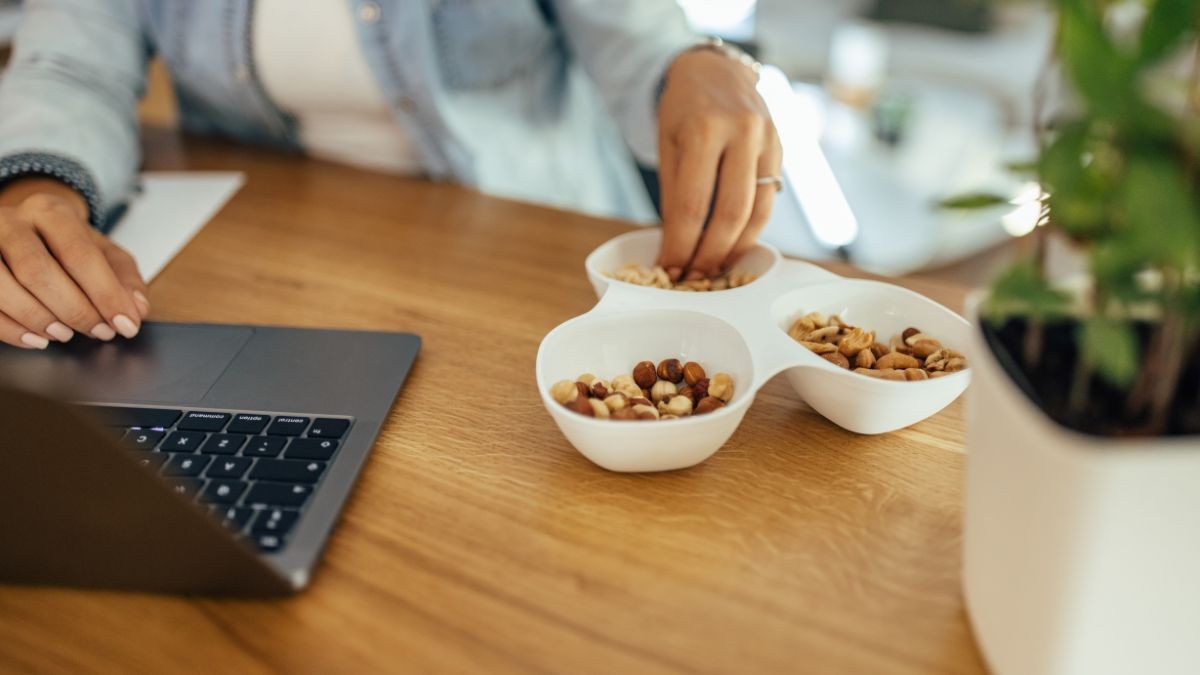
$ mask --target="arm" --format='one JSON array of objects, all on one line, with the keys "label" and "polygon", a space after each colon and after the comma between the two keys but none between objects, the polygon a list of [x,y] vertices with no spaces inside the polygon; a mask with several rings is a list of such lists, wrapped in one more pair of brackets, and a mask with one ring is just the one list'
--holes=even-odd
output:
[{"label": "arm", "polygon": [[757,75],[746,65],[711,48],[688,49],[698,43],[675,0],[554,0],[554,9],[574,53],[597,84],[639,162],[658,165],[663,211],[663,242],[658,261],[673,279],[711,277],[731,265],[755,243],[773,208],[774,187],[760,188],[757,179],[781,174],[782,150],[766,106],[755,90]]},{"label": "arm", "polygon": [[42,349],[50,339],[65,341],[76,331],[102,339],[136,334],[148,308],[141,279],[131,258],[89,225],[104,226],[107,212],[131,190],[138,161],[136,103],[143,87],[147,54],[135,0],[28,0],[11,64],[0,83],[0,282],[0,342]]}]

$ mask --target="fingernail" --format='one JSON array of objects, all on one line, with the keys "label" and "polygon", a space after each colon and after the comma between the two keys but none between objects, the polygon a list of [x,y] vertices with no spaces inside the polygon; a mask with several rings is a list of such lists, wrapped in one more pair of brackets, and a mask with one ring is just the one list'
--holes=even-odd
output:
[{"label": "fingernail", "polygon": [[112,327],[102,323],[97,325],[91,330],[91,335],[96,338],[105,341],[112,340],[116,335],[116,334]]},{"label": "fingernail", "polygon": [[135,289],[132,294],[140,312],[144,315],[148,314],[150,310],[150,305],[145,295],[141,292]]},{"label": "fingernail", "polygon": [[668,275],[673,281],[677,281],[682,273],[682,268],[678,267],[670,267],[665,269]]},{"label": "fingernail", "polygon": [[55,321],[46,328],[46,332],[58,341],[64,343],[69,341],[74,337],[74,332],[68,327],[60,322]]},{"label": "fingernail", "polygon": [[21,337],[21,341],[30,348],[42,350],[47,348],[49,341],[47,338],[29,332],[25,332]]},{"label": "fingernail", "polygon": [[121,335],[127,338],[134,338],[138,333],[138,326],[126,315],[120,314],[113,317],[113,325]]}]

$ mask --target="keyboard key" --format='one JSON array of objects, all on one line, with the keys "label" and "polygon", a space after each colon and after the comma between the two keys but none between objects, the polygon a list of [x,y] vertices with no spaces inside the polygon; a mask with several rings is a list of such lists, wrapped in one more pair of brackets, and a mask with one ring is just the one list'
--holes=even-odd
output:
[{"label": "keyboard key", "polygon": [[200,452],[208,454],[236,454],[247,441],[247,436],[238,434],[213,434],[202,446]]},{"label": "keyboard key", "polygon": [[202,444],[207,434],[199,432],[174,432],[168,435],[159,447],[160,451],[179,452],[195,452]]},{"label": "keyboard key", "polygon": [[177,477],[175,478],[169,478],[165,481],[171,490],[188,498],[194,498],[199,491],[203,489],[204,481],[195,478],[185,477]]},{"label": "keyboard key", "polygon": [[267,429],[267,434],[277,436],[298,436],[302,435],[309,424],[311,418],[305,417],[293,417],[281,416],[276,418]]},{"label": "keyboard key", "polygon": [[128,449],[139,450],[152,450],[166,434],[162,431],[132,429],[125,433],[121,440],[121,444]]},{"label": "keyboard key", "polygon": [[256,414],[237,414],[227,429],[227,433],[233,433],[254,435],[262,432],[270,422],[272,418],[268,415]]},{"label": "keyboard key", "polygon": [[139,453],[136,457],[138,464],[151,470],[157,472],[166,462],[169,459],[170,455],[166,453]]},{"label": "keyboard key", "polygon": [[295,524],[299,516],[299,512],[295,510],[277,508],[260,510],[252,525],[250,531],[252,535],[273,534],[282,538],[286,536]]},{"label": "keyboard key", "polygon": [[252,438],[242,455],[253,457],[277,457],[288,440],[281,437],[258,436]]},{"label": "keyboard key", "polygon": [[179,454],[171,457],[170,461],[165,466],[163,473],[168,476],[187,476],[192,477],[200,475],[211,459],[207,457],[184,454]]},{"label": "keyboard key", "polygon": [[261,552],[275,552],[281,549],[283,544],[282,538],[273,534],[258,535],[254,537],[254,542]]},{"label": "keyboard key", "polygon": [[214,432],[221,431],[229,421],[232,416],[228,413],[193,411],[187,413],[177,425],[178,429],[184,431],[197,431]]},{"label": "keyboard key", "polygon": [[241,478],[254,460],[246,457],[217,457],[211,464],[206,475],[210,478]]},{"label": "keyboard key", "polygon": [[212,480],[208,484],[201,496],[202,500],[210,503],[219,504],[230,504],[235,503],[247,487],[247,483],[241,481],[231,480]]},{"label": "keyboard key", "polygon": [[218,512],[218,514],[223,520],[223,524],[230,529],[236,532],[243,530],[255,512],[254,510],[247,507],[228,507]]},{"label": "keyboard key", "polygon": [[317,418],[308,432],[308,436],[313,437],[336,439],[340,439],[348,428],[350,423],[349,420],[344,419],[326,418]]},{"label": "keyboard key", "polygon": [[178,410],[108,406],[84,406],[84,410],[98,416],[105,426],[152,428],[166,428],[172,426],[182,413]]},{"label": "keyboard key", "polygon": [[316,438],[296,438],[291,441],[284,454],[284,458],[295,459],[309,459],[328,460],[337,449],[339,442],[335,440]]},{"label": "keyboard key", "polygon": [[296,483],[313,483],[317,481],[326,466],[325,462],[315,461],[300,461],[269,459],[258,460],[248,476],[252,479]]},{"label": "keyboard key", "polygon": [[298,507],[303,505],[313,490],[312,485],[298,484],[286,484],[261,482],[253,485],[243,501],[246,505]]}]

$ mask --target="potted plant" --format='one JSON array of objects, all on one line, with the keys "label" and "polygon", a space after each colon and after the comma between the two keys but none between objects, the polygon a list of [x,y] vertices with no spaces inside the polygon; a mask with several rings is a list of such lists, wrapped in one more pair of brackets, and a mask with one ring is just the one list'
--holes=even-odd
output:
[{"label": "potted plant", "polygon": [[[967,466],[964,547],[964,591],[972,623],[988,664],[1000,674],[1200,673],[1200,195],[1200,50],[1195,49],[1200,0],[1150,0],[1143,2],[1060,0],[1054,62],[1072,95],[1070,106],[1041,125],[1036,170],[1043,192],[1043,221],[1028,238],[1028,253],[971,304],[979,326],[971,355],[976,373],[967,401]],[[1067,242],[1087,259],[1087,276],[1068,285],[1048,277],[1045,252],[1051,241]]]}]

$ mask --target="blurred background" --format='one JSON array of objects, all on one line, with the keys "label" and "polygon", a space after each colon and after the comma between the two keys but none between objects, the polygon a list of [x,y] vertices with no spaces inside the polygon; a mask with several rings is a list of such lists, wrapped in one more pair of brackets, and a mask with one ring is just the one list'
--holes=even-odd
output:
[{"label": "blurred background", "polygon": [[[678,0],[698,32],[738,43],[769,65],[760,88],[776,119],[785,146],[787,179],[791,183],[763,237],[791,255],[820,259],[844,259],[874,272],[939,277],[959,283],[980,284],[1011,257],[1014,240],[1035,227],[1039,189],[1021,169],[1033,156],[1032,120],[1034,95],[1052,42],[1053,18],[1045,3],[990,0]],[[155,64],[141,113],[144,124],[175,125],[176,111],[168,77],[160,64]],[[20,0],[0,0],[0,59],[7,59],[7,47],[20,12]],[[954,203],[970,197],[994,204],[982,209],[950,208]]]}]

